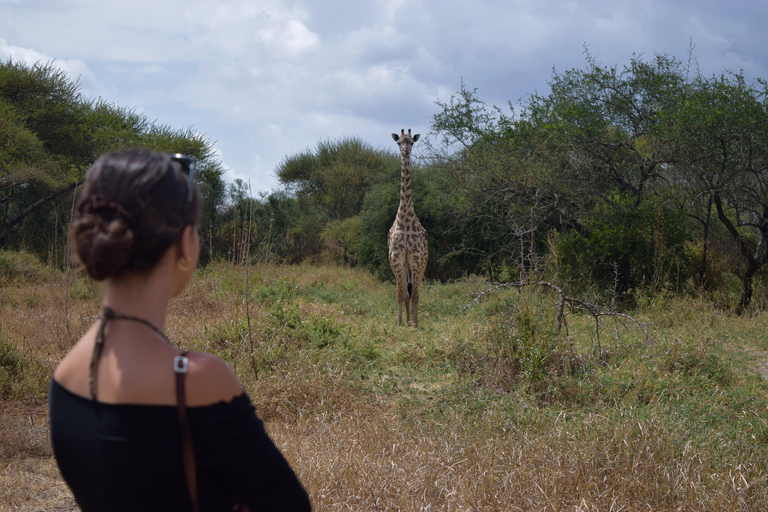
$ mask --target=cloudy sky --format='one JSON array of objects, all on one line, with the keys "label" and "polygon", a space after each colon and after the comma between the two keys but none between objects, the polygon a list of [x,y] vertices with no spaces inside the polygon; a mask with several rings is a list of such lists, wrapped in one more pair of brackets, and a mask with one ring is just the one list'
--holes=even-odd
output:
[{"label": "cloudy sky", "polygon": [[273,170],[283,157],[315,146],[318,141],[357,135],[375,147],[396,149],[389,134],[404,128],[427,134],[432,116],[439,111],[434,101],[447,101],[464,84],[488,104],[517,103],[532,92],[546,93],[553,68],[559,71],[584,65],[584,45],[603,64],[625,64],[633,54],[667,53],[684,59],[692,41],[700,69],[708,75],[727,70],[744,70],[749,78],[768,77],[768,1],[666,0],[387,0],[0,0],[0,60],[52,62],[80,82],[84,96],[106,100],[145,114],[149,119],[174,128],[192,128],[211,139],[227,169],[225,180],[248,179],[254,191],[266,191],[278,186]]}]

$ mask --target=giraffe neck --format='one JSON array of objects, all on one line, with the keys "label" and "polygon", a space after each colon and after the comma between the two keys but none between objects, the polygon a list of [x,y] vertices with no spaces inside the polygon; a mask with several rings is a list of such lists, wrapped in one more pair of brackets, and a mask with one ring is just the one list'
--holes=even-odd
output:
[{"label": "giraffe neck", "polygon": [[410,155],[402,156],[401,177],[400,203],[399,205],[398,216],[402,220],[405,216],[406,213],[413,212],[413,207],[411,187],[410,162]]}]

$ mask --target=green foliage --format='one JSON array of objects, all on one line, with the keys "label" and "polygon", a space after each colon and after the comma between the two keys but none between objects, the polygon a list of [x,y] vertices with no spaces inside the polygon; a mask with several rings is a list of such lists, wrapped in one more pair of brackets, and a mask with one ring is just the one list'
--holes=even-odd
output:
[{"label": "green foliage", "polygon": [[359,218],[366,194],[373,185],[399,168],[399,160],[394,153],[376,149],[357,138],[344,138],[334,141],[320,141],[314,150],[307,150],[287,157],[281,162],[276,171],[278,178],[285,188],[279,198],[280,202],[294,201],[290,223],[284,230],[286,244],[282,256],[284,261],[298,262],[310,257],[334,260],[355,265],[359,259],[356,249],[364,222]]},{"label": "green foliage", "polygon": [[[179,130],[151,123],[146,116],[101,100],[90,100],[82,97],[77,83],[70,80],[66,73],[48,64],[27,65],[9,60],[0,63],[0,162],[0,247],[26,248],[43,258],[51,251],[62,252],[66,241],[66,226],[73,202],[72,194],[88,168],[99,155],[107,151],[131,147],[142,147],[165,152],[179,152],[195,156],[199,163],[199,180],[204,198],[208,204],[215,204],[221,187],[222,170],[209,140],[191,129]],[[215,210],[206,205],[201,225],[204,232],[215,226]]]},{"label": "green foliage", "polygon": [[768,233],[762,228],[768,220],[768,203],[764,191],[768,183],[768,170],[765,165],[768,155],[768,83],[760,80],[748,85],[742,73],[725,73],[709,79],[697,76],[672,113],[675,121],[670,128],[669,141],[678,158],[675,178],[676,190],[692,207],[692,214],[704,227],[703,239],[708,242],[709,223],[714,209],[717,221],[731,238],[735,273],[741,278],[743,285],[741,298],[736,309],[741,313],[752,300],[752,284],[755,274],[768,263]]},{"label": "green foliage", "polygon": [[363,235],[363,225],[361,216],[357,216],[338,221],[330,221],[325,227],[322,234],[327,250],[335,256],[335,260],[346,264],[355,265],[357,261],[356,249]]},{"label": "green foliage", "polygon": [[679,287],[687,262],[684,249],[688,234],[684,221],[678,213],[648,202],[635,209],[626,206],[626,199],[613,196],[612,208],[605,204],[597,206],[594,212],[584,223],[587,228],[588,236],[572,231],[559,238],[557,246],[557,257],[564,278],[569,278],[576,283],[596,283],[599,288],[621,293],[637,287],[648,287],[657,292],[671,285]]},{"label": "green foliage", "polygon": [[399,161],[393,152],[373,149],[370,145],[357,138],[343,138],[336,141],[320,141],[314,151],[306,150],[298,154],[287,157],[280,163],[276,171],[279,181],[294,191],[299,201],[318,210],[326,219],[339,221],[359,214],[366,190],[380,175],[385,174]]},{"label": "green foliage", "polygon": [[[686,280],[700,282],[710,291],[731,279],[711,279],[709,265],[724,261],[716,251],[730,251],[728,271],[737,273],[743,288],[739,312],[751,301],[753,276],[768,262],[768,241],[763,227],[768,206],[763,192],[768,185],[765,164],[768,147],[768,83],[759,79],[750,85],[741,73],[727,73],[707,79],[692,69],[693,55],[685,62],[669,55],[633,56],[626,65],[602,66],[587,50],[585,66],[551,74],[549,93],[531,95],[516,113],[487,106],[462,83],[460,91],[447,102],[437,102],[442,111],[434,116],[430,137],[440,145],[429,145],[431,165],[447,177],[443,202],[452,208],[441,221],[443,228],[461,237],[451,238],[453,254],[463,254],[462,263],[467,272],[486,272],[493,277],[512,278],[511,273],[497,271],[502,268],[529,268],[536,264],[534,254],[556,256],[561,269],[583,290],[596,288],[621,293],[647,287],[655,292],[671,286],[678,289]],[[690,265],[683,246],[701,240],[699,258]],[[552,232],[557,233],[558,254],[549,254]]]},{"label": "green foliage", "polygon": [[[388,259],[387,234],[396,216],[399,203],[399,176],[396,181],[393,175],[387,182],[378,183],[372,186],[366,195],[362,212],[360,216],[363,234],[358,243],[356,249],[360,264],[382,280],[392,280],[392,275]],[[412,172],[412,180],[416,179],[418,171]]]},{"label": "green foliage", "polygon": [[23,353],[8,341],[0,329],[0,395],[5,399],[11,399],[22,400],[31,398],[36,399],[42,399],[47,394],[47,376],[50,372],[41,362],[30,355]]},{"label": "green foliage", "polygon": [[262,197],[253,203],[253,219],[254,225],[251,242],[252,243],[251,256],[252,261],[271,261],[291,263],[298,263],[318,253],[320,249],[323,220],[316,210],[302,208],[299,201],[290,194],[283,190]]},{"label": "green foliage", "polygon": [[51,270],[42,264],[36,256],[25,251],[16,251],[0,250],[0,282],[11,283],[20,281],[30,284],[40,283],[46,280],[50,276]]},{"label": "green foliage", "polygon": [[531,262],[526,254],[545,252],[550,230],[583,230],[580,217],[586,196],[577,192],[582,180],[569,173],[574,160],[565,148],[555,143],[544,123],[532,122],[528,111],[523,111],[523,115],[505,115],[497,108],[490,109],[463,86],[458,99],[454,98],[447,104],[439,104],[445,110],[434,118],[433,127],[441,141],[442,147],[431,147],[433,167],[440,171],[442,196],[438,203],[443,213],[441,227],[451,246],[446,248],[442,260],[447,266],[473,273],[485,273],[497,279],[503,266],[530,267]]}]

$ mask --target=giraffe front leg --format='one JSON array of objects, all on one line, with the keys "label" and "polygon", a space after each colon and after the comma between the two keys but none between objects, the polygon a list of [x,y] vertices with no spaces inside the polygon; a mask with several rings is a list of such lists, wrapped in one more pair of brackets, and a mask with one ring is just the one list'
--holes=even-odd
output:
[{"label": "giraffe front leg", "polygon": [[414,328],[418,328],[418,313],[419,291],[419,286],[415,284],[413,290],[411,297],[411,301],[412,315],[414,324]]},{"label": "giraffe front leg", "polygon": [[407,299],[404,304],[405,305],[406,317],[406,325],[410,327],[411,321],[411,300]]},{"label": "giraffe front leg", "polygon": [[399,271],[396,275],[397,288],[398,318],[398,326],[402,325],[402,313],[404,304],[405,306],[407,326],[410,324],[410,302],[407,290],[407,284],[404,276]]},{"label": "giraffe front leg", "polygon": [[414,321],[414,328],[418,328],[418,309],[420,290],[420,286],[425,272],[426,262],[426,258],[421,266],[420,270],[416,272],[413,278],[413,287],[410,299],[411,304],[412,308],[412,314]]},{"label": "giraffe front leg", "polygon": [[401,239],[394,235],[390,232],[388,239],[390,245],[389,258],[390,266],[395,276],[397,285],[398,319],[398,326],[402,325],[402,310],[404,303],[406,306],[406,312],[407,322],[410,323],[410,309],[409,295],[407,289],[407,270],[406,266],[407,262],[404,249],[401,243]]}]

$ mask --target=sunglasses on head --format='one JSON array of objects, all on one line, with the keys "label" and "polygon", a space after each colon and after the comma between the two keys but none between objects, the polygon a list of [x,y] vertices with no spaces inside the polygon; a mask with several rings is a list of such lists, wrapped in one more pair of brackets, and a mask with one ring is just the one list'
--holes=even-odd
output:
[{"label": "sunglasses on head", "polygon": [[196,159],[193,157],[176,153],[178,154],[170,154],[171,160],[179,163],[184,173],[188,174],[187,195],[187,202],[191,202],[192,200],[195,185],[196,165]]}]

